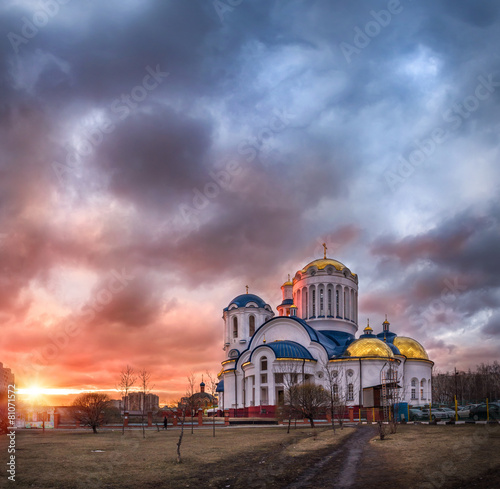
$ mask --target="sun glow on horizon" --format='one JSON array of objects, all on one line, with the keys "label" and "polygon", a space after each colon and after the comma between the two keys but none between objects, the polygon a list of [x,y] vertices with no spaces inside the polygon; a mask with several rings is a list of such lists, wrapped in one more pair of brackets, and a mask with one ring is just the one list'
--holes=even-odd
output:
[{"label": "sun glow on horizon", "polygon": [[20,395],[24,395],[28,396],[32,398],[38,397],[42,395],[70,395],[79,394],[87,392],[93,392],[114,391],[115,389],[106,390],[100,389],[81,389],[59,388],[46,388],[35,386],[31,386],[27,388],[18,388],[16,392]]}]

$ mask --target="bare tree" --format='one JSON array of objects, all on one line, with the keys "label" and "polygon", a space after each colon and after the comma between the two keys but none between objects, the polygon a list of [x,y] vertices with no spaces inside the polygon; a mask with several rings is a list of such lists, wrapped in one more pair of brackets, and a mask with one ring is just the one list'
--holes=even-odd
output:
[{"label": "bare tree", "polygon": [[143,434],[143,438],[145,438],[145,433],[144,418],[146,410],[146,395],[151,391],[154,386],[150,384],[151,373],[145,369],[143,369],[138,373],[139,382],[139,386],[141,390],[142,399],[141,420]]},{"label": "bare tree", "polygon": [[191,374],[187,377],[188,381],[188,389],[187,389],[185,402],[186,406],[186,410],[190,413],[191,421],[191,434],[195,433],[194,432],[194,415],[198,412],[199,408],[203,406],[205,401],[195,390],[196,383],[194,373],[189,373]]},{"label": "bare tree", "polygon": [[[120,378],[118,386],[117,386],[124,400],[124,404],[123,408],[124,414],[129,408],[128,404],[129,402],[128,394],[131,388],[134,384],[137,378],[134,374],[134,370],[131,366],[127,365],[120,373]],[[125,413],[123,416],[122,434],[124,434],[125,422]]]},{"label": "bare tree", "polygon": [[188,381],[188,388],[186,394],[186,396],[182,398],[178,405],[181,410],[182,415],[181,424],[181,428],[177,445],[177,463],[182,463],[181,454],[181,446],[183,437],[186,414],[187,409],[189,409],[189,399],[193,396],[194,386],[194,374],[192,373],[187,377]]},{"label": "bare tree", "polygon": [[293,386],[290,390],[292,397],[291,401],[293,408],[305,418],[309,420],[312,428],[314,428],[314,418],[316,418],[327,405],[328,401],[327,393],[322,386],[311,383],[305,383]]},{"label": "bare tree", "polygon": [[195,377],[192,371],[187,378],[188,384],[186,394],[186,398],[184,403],[186,412],[189,412],[191,419],[191,434],[195,433],[193,430],[194,416],[194,407],[195,381]]},{"label": "bare tree", "polygon": [[348,399],[348,394],[346,368],[340,365],[327,362],[324,366],[323,370],[325,375],[326,386],[326,390],[328,398],[328,405],[330,412],[332,427],[335,434],[335,420],[337,420],[341,429],[343,429],[343,422],[347,407]]},{"label": "bare tree", "polygon": [[217,384],[217,377],[211,373],[207,371],[206,373],[208,380],[208,382],[209,392],[212,397],[212,410],[213,410],[212,414],[213,436],[214,438],[215,436],[215,400]]},{"label": "bare tree", "polygon": [[283,415],[288,421],[287,434],[290,432],[291,420],[297,418],[296,401],[295,397],[296,393],[295,387],[299,384],[299,377],[300,367],[295,364],[291,364],[284,363],[278,367],[276,374],[280,377],[280,380],[284,387],[284,396],[282,409]]},{"label": "bare tree", "polygon": [[73,405],[74,410],[73,413],[74,418],[82,424],[82,425],[91,427],[94,433],[97,433],[97,428],[106,422],[106,418],[107,410],[110,404],[110,399],[106,394],[96,393],[82,393],[74,400]]}]

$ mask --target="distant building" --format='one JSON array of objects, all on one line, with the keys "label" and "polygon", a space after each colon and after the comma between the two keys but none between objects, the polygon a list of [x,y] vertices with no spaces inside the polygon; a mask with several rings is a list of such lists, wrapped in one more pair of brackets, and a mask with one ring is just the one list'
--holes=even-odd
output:
[{"label": "distant building", "polygon": [[202,381],[200,384],[200,392],[194,394],[190,397],[185,397],[181,398],[181,403],[180,401],[179,406],[188,404],[192,407],[196,407],[200,409],[206,409],[209,407],[217,406],[217,398],[206,392],[205,391],[205,383]]},{"label": "distant building", "polygon": [[9,385],[14,385],[15,381],[15,379],[14,375],[11,370],[11,369],[3,367],[3,363],[0,362],[0,392],[7,391]]},{"label": "distant building", "polygon": [[159,410],[159,396],[151,393],[145,394],[138,392],[133,392],[122,398],[123,404],[123,408],[131,412],[142,412],[144,407],[145,412],[151,411],[155,411]]}]

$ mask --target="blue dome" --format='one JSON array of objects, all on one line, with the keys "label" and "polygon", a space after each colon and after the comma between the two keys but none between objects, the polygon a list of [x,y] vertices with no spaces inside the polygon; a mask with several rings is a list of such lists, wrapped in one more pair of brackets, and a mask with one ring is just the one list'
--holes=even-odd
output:
[{"label": "blue dome", "polygon": [[303,346],[293,341],[286,340],[284,341],[277,341],[260,345],[255,349],[250,358],[250,361],[255,351],[260,348],[267,347],[271,348],[274,353],[276,358],[282,358],[303,359],[314,360],[314,359],[308,350]]},{"label": "blue dome", "polygon": [[252,302],[256,303],[258,307],[263,308],[266,306],[266,303],[258,296],[254,294],[244,294],[240,295],[235,298],[230,302],[228,307],[232,305],[232,304],[236,304],[238,308],[239,307],[245,307],[248,303]]}]

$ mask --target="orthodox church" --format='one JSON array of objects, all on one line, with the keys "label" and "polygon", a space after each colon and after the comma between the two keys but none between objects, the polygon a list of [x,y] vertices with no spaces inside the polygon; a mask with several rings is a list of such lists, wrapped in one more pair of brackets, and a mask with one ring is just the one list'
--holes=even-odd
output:
[{"label": "orthodox church", "polygon": [[324,256],[309,263],[281,286],[282,302],[277,308],[277,317],[269,305],[257,295],[248,292],[234,298],[223,311],[224,329],[224,350],[227,354],[218,377],[219,407],[229,412],[230,416],[273,416],[290,382],[313,382],[331,390],[345,401],[345,405],[356,409],[383,405],[380,396],[390,386],[398,401],[418,406],[431,403],[431,376],[433,364],[422,345],[412,338],[401,336],[392,331],[386,317],[379,332],[375,332],[368,324],[358,338],[358,276],[342,263],[326,256],[326,244]]}]

